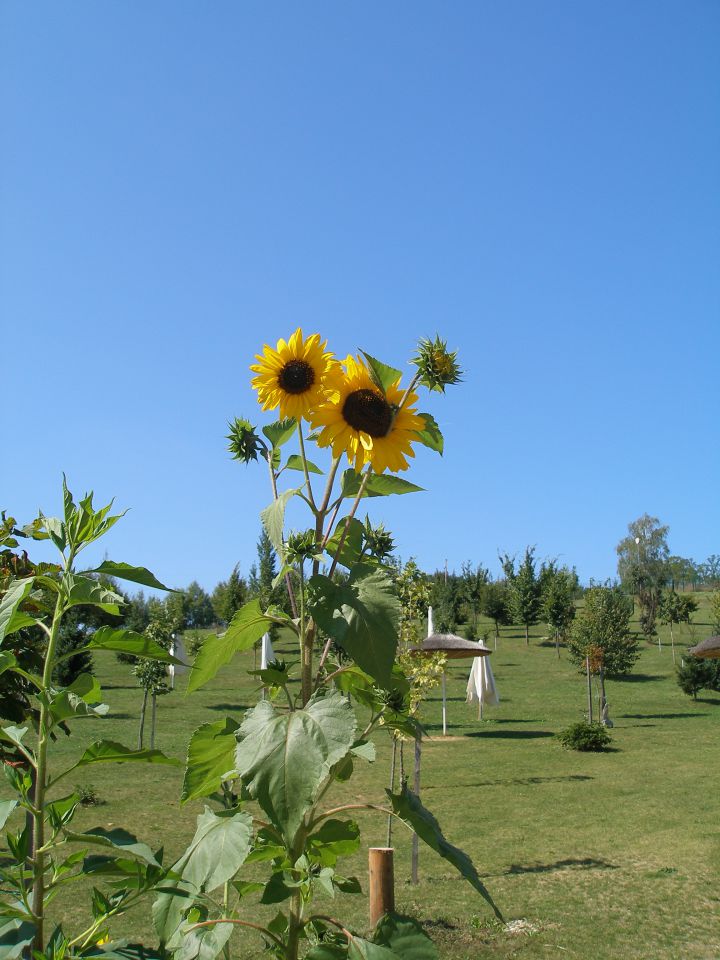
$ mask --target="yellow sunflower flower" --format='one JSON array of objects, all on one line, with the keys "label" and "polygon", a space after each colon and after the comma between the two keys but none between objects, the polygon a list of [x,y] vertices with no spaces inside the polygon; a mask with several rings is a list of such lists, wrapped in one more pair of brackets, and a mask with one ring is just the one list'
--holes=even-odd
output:
[{"label": "yellow sunflower flower", "polygon": [[263,410],[272,410],[278,407],[280,418],[309,419],[310,410],[322,402],[337,389],[335,385],[341,374],[340,366],[331,353],[324,350],[328,341],[321,341],[320,334],[313,334],[305,340],[299,327],[288,341],[280,339],[275,350],[266,343],[262,355],[255,355],[259,362],[249,368],[258,375],[252,379],[252,384],[258,391],[258,398]]},{"label": "yellow sunflower flower", "polygon": [[332,446],[333,454],[338,459],[344,452],[358,473],[368,463],[377,474],[384,471],[397,472],[408,468],[407,457],[415,457],[410,443],[417,439],[416,433],[425,427],[424,419],[416,414],[413,405],[417,400],[417,394],[411,392],[402,408],[397,409],[403,395],[398,379],[387,389],[385,397],[372,380],[368,368],[359,357],[348,356],[345,361],[346,375],[338,385],[338,394],[329,401],[314,410],[310,418],[313,429],[322,428],[317,441],[319,446]]}]

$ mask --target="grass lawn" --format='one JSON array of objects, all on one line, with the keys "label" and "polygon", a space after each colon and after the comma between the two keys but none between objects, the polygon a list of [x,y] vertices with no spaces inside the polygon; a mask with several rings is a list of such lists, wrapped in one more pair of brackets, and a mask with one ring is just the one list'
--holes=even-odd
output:
[{"label": "grass lawn", "polygon": [[[423,710],[430,737],[423,746],[422,800],[436,815],[448,839],[467,850],[514,932],[497,925],[483,900],[429,849],[421,847],[421,883],[409,885],[410,834],[401,826],[395,826],[397,909],[421,917],[444,958],[592,958],[596,960],[708,960],[720,956],[720,775],[717,764],[720,697],[687,698],[675,684],[668,629],[662,628],[663,649],[643,642],[641,660],[627,681],[607,683],[614,751],[597,755],[565,751],[552,736],[585,713],[585,679],[543,639],[544,627],[536,627],[527,648],[519,628],[505,628],[491,660],[502,702],[480,722],[464,700],[470,661],[450,662],[448,684],[449,737],[441,738],[439,689]],[[103,803],[83,810],[75,821],[77,828],[124,826],[155,847],[163,843],[170,863],[190,839],[200,804],[179,805],[182,771],[160,766],[99,766],[79,771],[73,783],[92,784]],[[157,747],[182,759],[190,733],[197,725],[231,714],[237,716],[254,702],[253,686],[244,670],[252,667],[252,653],[238,657],[209,687],[187,698],[180,689],[160,701]],[[105,737],[135,746],[141,696],[128,669],[109,654],[96,657],[97,673],[112,709],[108,719],[75,721],[76,736],[54,748],[59,763],[74,757],[88,740]],[[378,762],[356,766],[356,777],[329,797],[331,807],[348,797],[381,802],[389,768],[388,738],[378,735]],[[341,896],[326,908],[360,931],[367,927],[365,897]],[[78,887],[56,905],[69,929],[77,928],[87,916],[89,900]],[[113,933],[155,943],[148,908],[119,921]],[[710,633],[705,602],[695,616],[694,637],[686,626],[675,630],[678,654]],[[384,845],[386,824],[378,814],[362,815],[364,846]],[[236,937],[234,955],[245,959],[263,956],[260,941],[244,932]],[[343,872],[356,873],[366,887],[367,855],[364,851]],[[250,902],[247,913],[258,918],[271,910]],[[278,653],[293,653],[281,638]]]}]

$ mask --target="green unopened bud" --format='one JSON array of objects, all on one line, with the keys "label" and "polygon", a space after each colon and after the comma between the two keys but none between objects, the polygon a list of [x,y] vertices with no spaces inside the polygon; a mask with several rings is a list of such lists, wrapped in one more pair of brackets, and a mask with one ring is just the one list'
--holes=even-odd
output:
[{"label": "green unopened bud", "polygon": [[249,421],[242,418],[236,418],[228,424],[230,431],[226,438],[229,440],[228,449],[234,459],[241,460],[246,464],[253,460],[257,460],[258,452],[264,447],[264,443],[257,434],[254,427]]},{"label": "green unopened bud", "polygon": [[418,354],[410,361],[418,367],[420,374],[420,381],[431,390],[444,392],[446,386],[460,382],[462,370],[457,362],[457,352],[448,351],[446,342],[436,336],[435,340],[421,339],[418,344]]},{"label": "green unopened bud", "polygon": [[380,561],[384,560],[392,554],[395,548],[395,544],[391,533],[387,530],[382,522],[379,523],[375,526],[372,525],[368,516],[366,520],[363,533],[366,547],[371,556]]},{"label": "green unopened bud", "polygon": [[308,560],[321,559],[322,552],[316,543],[315,532],[311,530],[308,531],[291,533],[288,538],[285,549],[285,560],[287,564],[294,565]]}]

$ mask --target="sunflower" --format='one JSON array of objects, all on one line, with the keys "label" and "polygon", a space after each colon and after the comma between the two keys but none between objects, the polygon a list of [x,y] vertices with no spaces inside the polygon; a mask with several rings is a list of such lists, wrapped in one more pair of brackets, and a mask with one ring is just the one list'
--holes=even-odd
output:
[{"label": "sunflower", "polygon": [[315,406],[323,402],[329,394],[336,392],[335,384],[340,375],[340,366],[331,353],[325,351],[327,341],[321,342],[320,335],[316,333],[303,340],[302,331],[299,327],[286,343],[283,339],[278,340],[276,350],[266,344],[262,355],[255,355],[259,362],[249,368],[258,375],[252,379],[252,384],[258,391],[258,398],[263,410],[272,410],[278,407],[280,418],[309,419],[309,412]]},{"label": "sunflower", "polygon": [[403,394],[398,380],[388,387],[385,396],[373,382],[368,369],[361,359],[348,356],[345,361],[346,375],[338,385],[338,394],[326,403],[314,410],[311,416],[312,428],[322,428],[317,441],[319,446],[332,446],[333,454],[337,459],[345,452],[358,473],[367,464],[371,464],[376,474],[384,471],[397,472],[408,468],[407,457],[415,457],[410,442],[417,439],[416,432],[424,429],[425,423],[412,407],[418,396],[411,391],[402,408],[398,409]]}]

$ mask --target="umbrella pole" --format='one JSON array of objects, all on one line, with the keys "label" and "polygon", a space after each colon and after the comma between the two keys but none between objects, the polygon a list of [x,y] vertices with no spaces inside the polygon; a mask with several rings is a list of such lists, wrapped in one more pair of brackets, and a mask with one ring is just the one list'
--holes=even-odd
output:
[{"label": "umbrella pole", "polygon": [[447,725],[446,688],[446,675],[445,670],[443,670],[442,677],[442,728],[443,736],[446,736],[447,732]]}]

